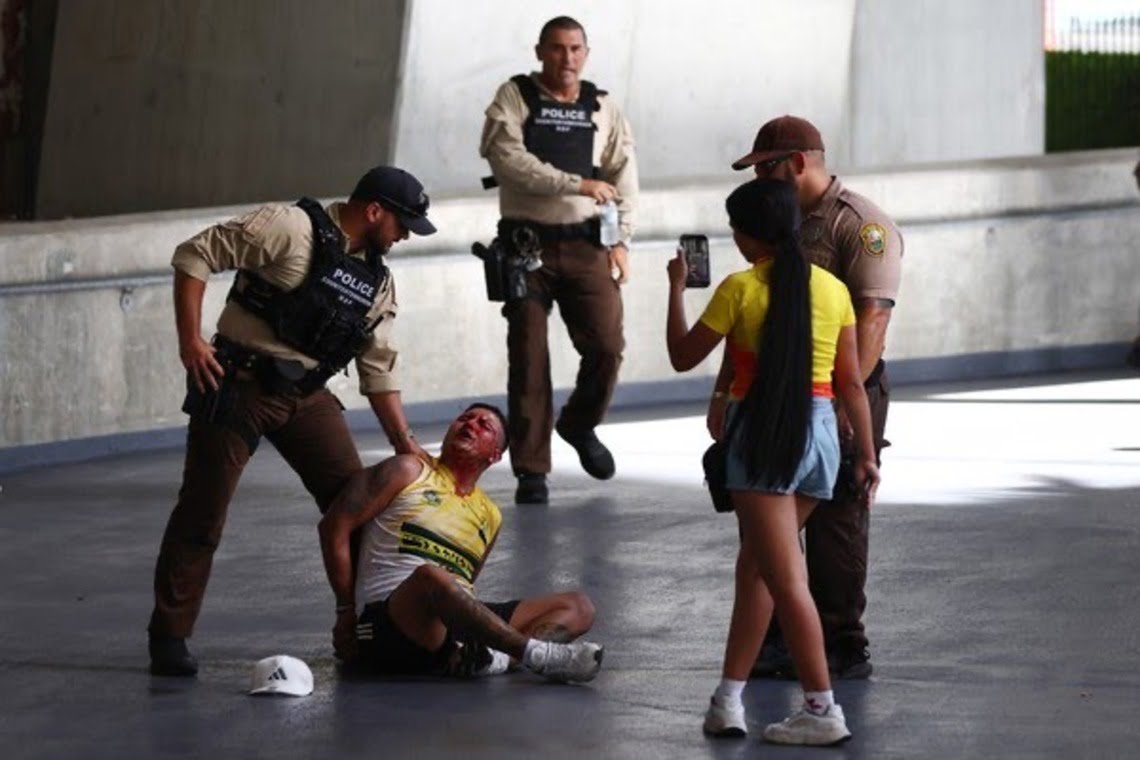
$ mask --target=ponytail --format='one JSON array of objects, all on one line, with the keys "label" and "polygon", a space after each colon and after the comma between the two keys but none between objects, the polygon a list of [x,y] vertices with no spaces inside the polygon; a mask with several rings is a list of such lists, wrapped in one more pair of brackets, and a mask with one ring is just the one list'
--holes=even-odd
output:
[{"label": "ponytail", "polygon": [[741,426],[750,480],[767,483],[781,489],[788,488],[795,475],[806,446],[812,406],[812,369],[813,351],[809,281],[810,267],[800,248],[798,237],[799,212],[792,186],[782,182],[753,180],[763,187],[749,191],[753,203],[746,222],[740,225],[734,215],[733,193],[728,203],[730,218],[738,231],[773,244],[778,249],[771,268],[769,307],[758,337],[757,352],[757,371],[745,398],[741,401],[728,432],[729,437]]}]

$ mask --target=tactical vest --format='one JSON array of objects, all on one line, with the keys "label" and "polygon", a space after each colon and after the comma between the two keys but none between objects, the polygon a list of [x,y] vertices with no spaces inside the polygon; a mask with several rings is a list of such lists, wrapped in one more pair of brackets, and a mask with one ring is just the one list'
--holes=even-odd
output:
[{"label": "tactical vest", "polygon": [[364,260],[346,254],[343,234],[319,203],[309,198],[303,198],[295,204],[307,213],[313,226],[313,250],[309,271],[301,285],[291,291],[284,291],[249,270],[240,270],[227,297],[267,322],[272,328],[277,338],[299,352],[317,360],[320,365],[317,370],[327,378],[341,370],[366,347],[381,317],[369,322],[367,315],[389,274],[378,251],[370,247]]},{"label": "tactical vest", "polygon": [[[587,178],[597,178],[599,170],[593,163],[594,138],[597,128],[593,121],[593,113],[600,108],[598,97],[607,93],[597,88],[593,83],[584,80],[579,83],[579,97],[575,102],[567,103],[541,98],[538,87],[530,76],[522,74],[512,77],[530,112],[523,127],[524,145],[531,154],[563,171]],[[497,181],[491,176],[483,179],[485,190],[497,186]]]}]

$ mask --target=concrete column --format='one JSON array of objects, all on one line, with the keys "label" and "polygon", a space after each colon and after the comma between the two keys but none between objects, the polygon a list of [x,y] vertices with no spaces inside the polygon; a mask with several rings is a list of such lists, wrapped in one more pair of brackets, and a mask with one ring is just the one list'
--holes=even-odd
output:
[{"label": "concrete column", "polygon": [[861,169],[931,162],[1036,155],[1044,153],[1044,91],[1043,4],[1038,0],[961,0],[952,3],[935,0],[865,0],[859,3],[853,32],[850,131],[850,166]]},{"label": "concrete column", "polygon": [[406,1],[402,0],[345,0],[321,5],[304,0],[178,0],[110,0],[60,4],[37,201],[39,218],[93,215],[294,198],[300,195],[336,196],[345,194],[364,168],[389,160]]}]

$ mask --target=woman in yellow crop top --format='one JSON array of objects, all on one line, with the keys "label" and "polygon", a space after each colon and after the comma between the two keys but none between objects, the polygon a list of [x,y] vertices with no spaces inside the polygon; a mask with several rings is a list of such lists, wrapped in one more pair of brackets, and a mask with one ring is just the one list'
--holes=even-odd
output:
[{"label": "woman in yellow crop top", "polygon": [[736,565],[735,598],[720,684],[714,693],[703,724],[707,734],[742,737],[747,732],[741,695],[773,611],[779,616],[804,692],[804,706],[787,719],[764,728],[763,738],[776,743],[831,744],[850,738],[842,710],[833,699],[818,614],[809,591],[805,564],[797,534],[819,500],[830,499],[839,468],[839,446],[832,400],[833,388],[851,416],[860,453],[854,469],[870,507],[878,481],[868,403],[858,371],[853,307],[845,286],[831,274],[807,263],[798,244],[799,210],[792,185],[780,181],[756,179],[738,188],[725,200],[734,241],[751,268],[727,277],[718,287],[699,322],[689,330],[683,308],[686,265],[680,254],[668,264],[670,287],[666,340],[672,365],[678,372],[693,368],[725,338],[733,369],[732,386],[715,390],[729,399],[727,421],[721,439],[726,442],[726,483],[740,527],[741,544]]}]

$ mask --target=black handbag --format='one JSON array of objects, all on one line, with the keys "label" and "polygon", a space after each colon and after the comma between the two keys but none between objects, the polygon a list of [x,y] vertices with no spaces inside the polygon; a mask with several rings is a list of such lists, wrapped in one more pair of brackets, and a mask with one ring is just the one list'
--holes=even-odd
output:
[{"label": "black handbag", "polygon": [[733,508],[729,492],[726,487],[726,468],[727,446],[721,441],[714,441],[708,448],[702,457],[702,463],[705,475],[705,481],[716,512],[732,512]]}]

